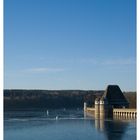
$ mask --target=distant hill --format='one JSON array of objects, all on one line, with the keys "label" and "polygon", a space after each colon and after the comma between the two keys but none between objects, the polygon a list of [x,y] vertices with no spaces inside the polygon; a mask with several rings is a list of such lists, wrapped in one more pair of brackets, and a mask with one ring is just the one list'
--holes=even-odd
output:
[{"label": "distant hill", "polygon": [[[104,92],[103,90],[4,90],[4,106],[5,110],[9,110],[31,108],[83,108],[83,103],[86,102],[87,102],[88,106],[92,106],[94,105],[94,101],[96,97],[101,97]],[[136,106],[136,92],[128,92],[130,93],[125,92],[124,94],[129,102],[130,102],[130,106],[131,108],[135,108]]]},{"label": "distant hill", "polygon": [[129,107],[132,108],[138,108],[136,107],[137,101],[137,96],[136,92],[124,92],[124,94],[126,98],[129,103]]}]

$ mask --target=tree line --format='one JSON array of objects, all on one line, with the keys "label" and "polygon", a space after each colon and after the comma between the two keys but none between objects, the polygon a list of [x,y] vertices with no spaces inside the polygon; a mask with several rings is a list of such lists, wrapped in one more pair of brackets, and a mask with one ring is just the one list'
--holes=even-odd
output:
[{"label": "tree line", "polygon": [[[102,90],[97,90],[99,91],[93,90],[4,90],[4,109],[6,110],[30,108],[83,108],[83,103],[86,102],[87,102],[88,106],[92,106],[94,105],[94,101],[97,97],[101,97],[103,95],[104,91]],[[136,92],[125,92],[124,94],[126,98],[129,102],[130,104],[130,108],[136,108]]]}]

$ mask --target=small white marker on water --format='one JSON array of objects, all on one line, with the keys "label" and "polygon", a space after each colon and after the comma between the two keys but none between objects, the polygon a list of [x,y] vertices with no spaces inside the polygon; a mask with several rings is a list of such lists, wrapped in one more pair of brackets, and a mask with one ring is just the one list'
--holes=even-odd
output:
[{"label": "small white marker on water", "polygon": [[58,116],[56,116],[56,120],[58,120]]},{"label": "small white marker on water", "polygon": [[49,115],[49,111],[47,110],[46,114],[47,112],[47,117]]}]

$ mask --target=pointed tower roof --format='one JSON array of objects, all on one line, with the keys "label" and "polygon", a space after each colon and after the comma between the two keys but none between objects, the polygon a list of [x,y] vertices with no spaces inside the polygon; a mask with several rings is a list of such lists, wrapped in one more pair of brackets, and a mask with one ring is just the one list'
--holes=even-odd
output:
[{"label": "pointed tower roof", "polygon": [[109,104],[117,107],[124,106],[128,106],[129,104],[122,92],[118,85],[108,85],[102,97],[107,99]]}]

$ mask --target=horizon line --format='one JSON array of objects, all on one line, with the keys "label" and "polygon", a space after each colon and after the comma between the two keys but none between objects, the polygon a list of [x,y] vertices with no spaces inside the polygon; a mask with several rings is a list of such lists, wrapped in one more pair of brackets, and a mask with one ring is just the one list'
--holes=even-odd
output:
[{"label": "horizon line", "polygon": [[[55,91],[65,91],[63,90],[69,91],[67,90],[73,91],[71,90],[75,91],[79,91],[77,90],[84,91],[104,91],[107,89],[34,89],[30,88],[32,89],[18,88],[7,88],[2,90],[42,90]],[[123,92],[137,92],[137,90],[120,90]]]}]

